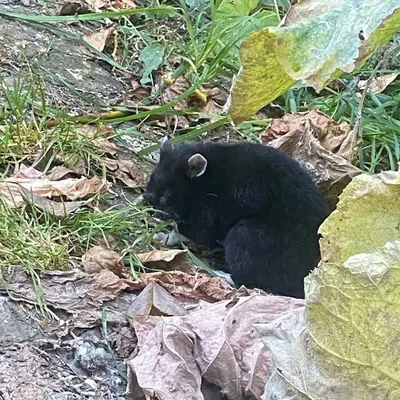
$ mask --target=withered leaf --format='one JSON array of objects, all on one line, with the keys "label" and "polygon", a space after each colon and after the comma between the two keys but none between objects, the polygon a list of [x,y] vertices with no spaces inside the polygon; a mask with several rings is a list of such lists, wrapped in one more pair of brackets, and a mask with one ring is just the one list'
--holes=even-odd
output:
[{"label": "withered leaf", "polygon": [[139,170],[133,162],[128,160],[119,160],[107,158],[102,158],[101,162],[106,166],[109,171],[110,175],[120,180],[124,183],[131,188],[136,188],[144,186],[147,180],[146,174]]},{"label": "withered leaf", "polygon": [[361,170],[349,163],[346,159],[351,149],[351,133],[348,125],[338,125],[328,117],[316,110],[304,113],[286,114],[283,118],[272,120],[269,126],[261,135],[261,141],[268,145],[282,150],[292,155],[312,176],[324,196],[328,206],[332,211],[335,207],[339,196],[343,189],[351,180],[355,176],[362,173]]},{"label": "withered leaf", "polygon": [[137,297],[128,311],[128,316],[145,315],[162,315],[166,316],[181,315],[185,315],[187,312],[171,294],[155,282],[150,282],[145,288]]},{"label": "withered leaf", "polygon": [[111,25],[103,29],[99,32],[97,32],[86,35],[83,36],[84,40],[88,43],[93,47],[99,51],[103,51],[108,40],[114,32],[116,28],[116,24],[111,24]]},{"label": "withered leaf", "polygon": [[[140,348],[139,352],[129,363],[129,383],[137,382],[145,395],[155,394],[160,400],[167,400],[205,399],[200,389],[203,379],[217,386],[229,398],[242,399],[246,396],[260,398],[264,390],[265,384],[272,372],[272,363],[270,351],[262,342],[254,326],[261,321],[270,323],[289,310],[304,307],[304,300],[277,296],[268,296],[254,295],[203,306],[184,316],[154,318],[154,323],[145,323],[146,330],[138,326],[140,322],[133,320]],[[169,373],[173,370],[174,374]]]},{"label": "withered leaf", "polygon": [[103,269],[107,269],[111,271],[115,274],[120,277],[122,276],[123,272],[124,263],[122,257],[118,253],[113,250],[105,248],[101,246],[92,246],[82,257],[82,264],[85,271],[90,274],[99,272]]}]

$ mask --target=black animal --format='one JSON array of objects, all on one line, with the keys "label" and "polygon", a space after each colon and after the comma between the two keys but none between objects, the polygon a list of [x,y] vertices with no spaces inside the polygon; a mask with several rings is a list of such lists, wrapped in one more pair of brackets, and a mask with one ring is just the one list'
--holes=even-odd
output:
[{"label": "black animal", "polygon": [[309,176],[294,159],[279,150],[259,144],[240,143],[232,144],[192,142],[176,145],[163,141],[159,162],[153,172],[144,195],[144,200],[165,213],[177,222],[180,233],[195,242],[211,247],[220,244],[224,247],[225,257],[232,278],[235,284],[261,288],[271,293],[296,297],[304,297],[303,279],[317,264],[320,258],[317,230],[326,215],[323,200]]}]

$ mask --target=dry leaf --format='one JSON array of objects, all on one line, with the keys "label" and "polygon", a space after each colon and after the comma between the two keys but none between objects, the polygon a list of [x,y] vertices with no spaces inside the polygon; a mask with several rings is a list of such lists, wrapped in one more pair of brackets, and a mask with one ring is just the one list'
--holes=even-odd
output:
[{"label": "dry leaf", "polygon": [[130,97],[139,101],[150,96],[151,92],[151,87],[142,85],[137,81],[132,79],[131,83],[132,89],[130,92],[131,96]]},{"label": "dry leaf", "polygon": [[180,305],[180,304],[171,294],[155,282],[151,282],[137,297],[126,314],[131,317],[139,315],[148,316],[146,315],[171,316],[176,315],[180,316],[188,314],[187,313],[186,309]]},{"label": "dry leaf", "polygon": [[[368,92],[371,93],[380,93],[385,90],[387,86],[395,80],[399,74],[397,73],[390,73],[392,74],[388,74],[377,77],[372,79],[370,84],[369,85]],[[362,90],[366,89],[367,80],[363,80],[358,83],[358,87]]]},{"label": "dry leaf", "polygon": [[21,195],[26,204],[30,204],[33,205],[40,210],[44,211],[58,218],[65,218],[79,209],[88,204],[92,200],[80,201],[58,202],[41,197],[34,194],[30,191],[20,186],[19,189]]},{"label": "dry leaf", "polygon": [[146,174],[139,170],[134,163],[128,160],[117,160],[108,158],[104,158],[100,161],[106,166],[109,171],[110,175],[120,180],[124,183],[131,188],[137,188],[142,187],[146,184],[147,178]]},{"label": "dry leaf", "polygon": [[61,180],[65,178],[72,178],[79,177],[79,174],[78,174],[72,170],[64,166],[55,166],[49,172],[47,176],[51,181],[57,181]]},{"label": "dry leaf", "polygon": [[62,5],[62,6],[59,12],[59,15],[69,15],[84,14],[89,13],[89,9],[87,5],[79,2],[67,2]]},{"label": "dry leaf", "polygon": [[145,284],[152,282],[156,282],[169,292],[175,296],[186,300],[187,301],[197,301],[202,300],[212,302],[232,298],[238,291],[230,286],[225,279],[218,277],[212,277],[205,273],[190,274],[180,271],[172,271],[168,272],[162,272],[146,273],[140,274],[141,281]]},{"label": "dry leaf", "polygon": [[111,271],[118,276],[122,278],[124,263],[122,257],[116,252],[110,249],[107,249],[101,246],[94,246],[87,251],[82,257],[82,264],[85,271],[90,274],[99,272],[103,269],[107,269]]},{"label": "dry leaf", "polygon": [[387,184],[398,185],[400,185],[400,162],[398,162],[398,171],[384,171],[379,174],[378,175],[383,182]]},{"label": "dry leaf", "polygon": [[95,10],[101,9],[102,8],[109,3],[108,2],[107,0],[85,0],[87,4]]},{"label": "dry leaf", "polygon": [[187,250],[156,250],[156,249],[149,252],[137,254],[140,261],[144,264],[149,264],[159,269],[170,270],[178,270],[189,273],[193,273],[196,271],[196,267],[195,267],[187,256]]},{"label": "dry leaf", "polygon": [[100,139],[95,139],[93,142],[94,145],[98,148],[104,151],[105,154],[108,154],[113,156],[116,155],[118,149],[117,145],[107,139],[102,138]]},{"label": "dry leaf", "polygon": [[[82,312],[90,310],[95,311],[100,311],[104,303],[116,299],[121,292],[127,289],[131,290],[141,290],[144,286],[142,283],[134,282],[130,280],[120,278],[112,272],[107,269],[103,269],[98,273],[90,275],[79,269],[64,271],[53,271],[42,273],[40,277],[42,290],[48,306],[72,313]],[[23,301],[29,304],[36,304],[37,298],[34,286],[30,277],[26,272],[24,268],[15,268],[11,274],[3,267],[2,274],[4,279],[0,281],[0,292],[12,294],[13,299],[17,301]]]},{"label": "dry leaf", "polygon": [[84,40],[93,47],[99,51],[103,51],[107,42],[110,37],[114,32],[116,28],[116,24],[111,24],[111,25],[103,29],[99,32],[97,32],[86,35],[83,36]]},{"label": "dry leaf", "polygon": [[201,389],[202,380],[218,386],[230,399],[243,399],[247,396],[260,398],[264,390],[264,386],[273,370],[270,352],[263,344],[254,326],[255,322],[271,322],[290,310],[304,307],[304,300],[275,296],[259,296],[255,295],[205,306],[182,317],[154,317],[154,324],[147,323],[145,329],[134,318],[133,322],[138,339],[139,352],[129,363],[129,389],[135,390],[137,397],[141,394],[156,396],[160,400],[171,400],[204,399]]},{"label": "dry leaf", "polygon": [[330,210],[334,209],[338,200],[338,196],[353,177],[362,173],[362,171],[348,162],[344,157],[349,154],[351,134],[347,125],[337,125],[321,112],[314,110],[304,113],[286,114],[283,118],[272,120],[270,125],[261,135],[261,141],[272,147],[278,148],[292,155],[312,176],[324,196]]},{"label": "dry leaf", "polygon": [[[13,177],[7,178],[0,182],[0,195],[9,206],[14,207],[20,207],[26,203],[24,198],[29,198],[26,191],[32,192],[32,194],[41,197],[47,197],[47,198],[64,196],[69,200],[76,200],[85,197],[90,194],[105,193],[109,186],[108,182],[96,177],[90,178],[80,177],[82,178],[70,178],[58,181],[52,181],[47,177],[32,168],[21,167],[21,170]],[[37,176],[37,178],[21,178],[17,176]]]}]

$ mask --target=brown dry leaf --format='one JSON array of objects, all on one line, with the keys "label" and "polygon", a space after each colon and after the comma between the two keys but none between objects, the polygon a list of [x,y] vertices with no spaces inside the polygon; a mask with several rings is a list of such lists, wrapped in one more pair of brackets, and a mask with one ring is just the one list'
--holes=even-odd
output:
[{"label": "brown dry leaf", "polygon": [[102,158],[102,163],[106,166],[109,171],[110,175],[120,180],[124,183],[131,188],[137,188],[142,187],[146,184],[147,178],[146,174],[139,170],[133,162],[128,160],[118,160],[107,158]]},{"label": "brown dry leaf", "polygon": [[117,154],[118,147],[117,146],[117,145],[107,139],[102,138],[100,139],[96,139],[92,142],[96,145],[96,147],[104,151],[105,154],[108,154],[113,156]]},{"label": "brown dry leaf", "polygon": [[[179,76],[177,79],[173,80],[168,75],[163,77],[163,81],[168,85],[165,91],[161,95],[161,99],[163,103],[167,103],[171,101],[184,92],[191,86],[190,82],[183,76]],[[184,129],[189,127],[189,122],[187,118],[183,116],[173,116],[167,118],[168,123],[175,128],[180,128]],[[185,110],[189,108],[187,99],[184,99],[173,107],[174,109],[179,110]]]},{"label": "brown dry leaf", "polygon": [[107,0],[85,0],[87,4],[95,10],[101,9],[102,8],[108,4],[110,2]]},{"label": "brown dry leaf", "polygon": [[114,32],[116,28],[116,24],[112,24],[104,28],[99,32],[92,33],[87,35],[84,35],[83,38],[86,42],[99,51],[103,51],[108,40]]},{"label": "brown dry leaf", "polygon": [[189,273],[194,273],[196,269],[195,267],[187,256],[187,250],[156,250],[156,249],[149,252],[137,254],[138,257],[143,264],[149,264],[159,269],[170,270],[178,270],[183,271]]},{"label": "brown dry leaf", "polygon": [[44,211],[58,218],[65,218],[79,209],[87,205],[91,200],[81,201],[58,202],[41,197],[34,194],[30,191],[20,186],[19,189],[21,195],[26,204],[30,204],[33,205],[40,210]]},{"label": "brown dry leaf", "polygon": [[134,80],[131,81],[132,90],[130,91],[131,95],[130,97],[139,101],[150,96],[151,92],[151,87],[141,85],[138,81]]},{"label": "brown dry leaf", "polygon": [[62,5],[62,6],[59,12],[59,15],[69,15],[84,14],[89,13],[89,10],[88,5],[80,2],[67,2]]},{"label": "brown dry leaf", "polygon": [[79,174],[78,174],[72,170],[64,166],[55,166],[49,172],[47,176],[51,181],[57,181],[61,180],[65,178],[73,178],[78,177]]},{"label": "brown dry leaf", "polygon": [[147,330],[140,326],[140,322],[133,320],[138,340],[139,353],[129,363],[129,387],[138,396],[143,393],[147,396],[155,396],[160,400],[204,400],[200,387],[204,381],[218,386],[228,398],[243,399],[247,396],[260,398],[273,368],[270,352],[260,339],[254,325],[260,322],[272,322],[288,311],[304,307],[304,300],[275,296],[266,296],[254,295],[207,305],[182,317],[171,317],[155,318],[153,324],[146,323]]},{"label": "brown dry leaf", "polygon": [[212,302],[229,299],[239,292],[230,286],[225,279],[217,277],[212,277],[205,273],[196,273],[195,275],[180,271],[171,271],[169,272],[162,272],[146,273],[140,274],[140,278],[143,283],[147,284],[151,282],[155,282],[159,284],[165,289],[176,297],[184,299],[188,301],[197,301],[202,300]]},{"label": "brown dry leaf", "polygon": [[155,282],[153,282],[148,284],[144,290],[137,297],[129,309],[127,313],[130,317],[141,315],[147,316],[147,315],[170,316],[176,315],[180,316],[188,314],[187,313],[186,309],[180,305],[180,304],[171,294]]},{"label": "brown dry leaf", "polygon": [[[380,93],[385,90],[387,86],[395,80],[399,74],[397,73],[390,73],[392,74],[388,74],[377,77],[372,79],[370,84],[369,85],[368,92],[371,93]],[[366,89],[367,80],[363,80],[358,83],[358,87],[362,90]]]},{"label": "brown dry leaf", "polygon": [[120,277],[122,277],[124,264],[122,257],[116,252],[110,249],[105,248],[101,246],[94,246],[87,251],[82,257],[82,263],[83,267],[86,272],[91,274],[100,272],[103,269],[107,269],[115,274]]},{"label": "brown dry leaf", "polygon": [[45,177],[45,173],[42,172],[32,167],[28,167],[23,164],[22,163],[19,169],[14,175],[15,178],[22,179],[40,179],[44,177]]},{"label": "brown dry leaf", "polygon": [[272,120],[270,125],[261,135],[261,141],[272,147],[278,148],[292,155],[312,176],[324,196],[329,208],[334,210],[340,194],[354,176],[361,174],[361,170],[351,164],[344,158],[349,153],[351,138],[351,133],[346,125],[337,125],[321,112],[314,110],[304,113],[286,114],[283,118]]},{"label": "brown dry leaf", "polygon": [[[99,273],[93,274],[89,274],[79,269],[64,271],[49,271],[40,275],[41,286],[48,306],[71,313],[101,310],[103,303],[116,299],[120,293],[126,290],[140,290],[144,287],[143,283],[136,282],[126,279],[120,278],[112,272],[107,269],[102,269]],[[2,273],[4,279],[0,281],[0,292],[5,293],[8,291],[12,296],[14,300],[26,302],[28,304],[36,304],[37,298],[34,286],[30,277],[23,268],[15,268],[11,273],[4,267]]]},{"label": "brown dry leaf", "polygon": [[[7,178],[0,182],[0,195],[9,206],[14,207],[20,207],[26,203],[25,198],[29,197],[26,191],[32,192],[32,194],[41,197],[47,197],[47,198],[64,196],[69,200],[75,200],[83,198],[90,194],[105,193],[109,186],[108,182],[96,177],[90,178],[80,177],[82,178],[70,178],[58,181],[52,181],[47,177],[32,168],[23,168],[18,172],[15,177]],[[17,176],[37,176],[37,178],[21,178]]]}]

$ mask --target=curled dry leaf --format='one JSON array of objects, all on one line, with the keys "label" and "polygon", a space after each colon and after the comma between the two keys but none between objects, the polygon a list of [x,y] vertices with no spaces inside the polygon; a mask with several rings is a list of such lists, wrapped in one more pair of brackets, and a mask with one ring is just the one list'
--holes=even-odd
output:
[{"label": "curled dry leaf", "polygon": [[156,250],[156,249],[146,253],[141,253],[137,254],[140,261],[144,264],[150,265],[160,269],[169,270],[178,270],[183,271],[189,273],[195,273],[195,267],[188,258],[185,250]]},{"label": "curled dry leaf", "polygon": [[106,0],[85,0],[87,4],[95,10],[101,9],[102,8],[108,4],[108,1]]},{"label": "curled dry leaf", "polygon": [[86,35],[83,37],[86,42],[99,51],[103,51],[107,42],[111,36],[115,31],[116,27],[116,24],[111,24],[103,29],[99,32],[97,32]]},{"label": "curled dry leaf", "polygon": [[180,271],[171,271],[169,272],[163,272],[145,273],[140,275],[141,281],[145,284],[152,282],[156,282],[169,292],[175,296],[190,301],[197,301],[202,300],[212,302],[229,299],[237,293],[237,290],[231,287],[226,281],[227,280],[217,277],[212,277],[204,273],[190,274]]},{"label": "curled dry leaf", "polygon": [[89,13],[89,9],[88,5],[81,2],[67,2],[62,5],[62,6],[59,12],[59,15],[69,15],[84,14]]},{"label": "curled dry leaf", "polygon": [[136,188],[144,186],[147,180],[146,174],[139,170],[133,162],[128,160],[118,160],[107,158],[102,158],[102,162],[107,168],[110,174],[117,179],[121,181],[131,188]]},{"label": "curled dry leaf", "polygon": [[[368,92],[373,93],[380,93],[385,90],[387,86],[395,80],[399,74],[397,73],[392,73],[373,78],[371,81],[368,88]],[[359,82],[358,87],[363,90],[365,89],[367,84],[367,80],[364,80]]]},{"label": "curled dry leaf", "polygon": [[[103,193],[107,191],[109,184],[105,181],[97,177],[89,178],[82,177],[80,178],[71,178],[58,181],[52,181],[41,173],[37,178],[23,178],[13,177],[7,178],[0,182],[0,195],[9,206],[14,207],[19,207],[27,203],[24,198],[29,197],[26,191],[30,191],[33,195],[50,198],[63,196],[68,200],[74,200],[81,199],[91,194]],[[33,177],[38,171],[34,172],[32,168],[29,173]],[[15,176],[21,175],[19,172]],[[25,176],[27,170],[25,169]]]},{"label": "curled dry leaf", "polygon": [[127,314],[132,317],[138,315],[157,315],[172,316],[176,315],[180,316],[188,314],[187,313],[186,309],[180,305],[180,303],[166,290],[155,282],[151,282],[146,287],[138,296],[134,301]]},{"label": "curled dry leaf", "polygon": [[[155,319],[156,325],[146,324],[147,330],[141,328],[137,329],[139,353],[129,363],[129,381],[137,383],[136,395],[157,396],[158,400],[205,399],[200,389],[204,381],[217,386],[228,398],[243,399],[247,396],[260,398],[264,390],[264,385],[272,372],[270,351],[263,345],[253,325],[259,321],[272,322],[290,310],[304,307],[304,300],[275,296],[253,296],[224,301],[205,306],[182,317],[166,317]],[[140,324],[134,320],[135,329]],[[173,370],[174,374],[169,373]]]},{"label": "curled dry leaf", "polygon": [[72,178],[79,177],[79,174],[78,174],[74,171],[64,166],[56,166],[51,169],[47,176],[51,181],[57,181],[61,180],[65,178]]},{"label": "curled dry leaf", "polygon": [[91,274],[100,272],[103,269],[107,269],[115,274],[120,277],[122,276],[123,272],[124,263],[122,257],[116,252],[110,249],[107,249],[101,246],[94,246],[87,251],[82,257],[82,263],[83,267],[86,272]]},{"label": "curled dry leaf", "polygon": [[283,118],[272,120],[271,124],[261,135],[261,141],[268,145],[282,150],[292,155],[311,174],[322,193],[323,193],[329,209],[333,210],[338,200],[338,196],[354,176],[361,174],[361,170],[346,161],[345,157],[349,156],[351,140],[351,132],[347,124],[338,125],[327,116],[315,109],[305,113],[286,114]]},{"label": "curled dry leaf", "polygon": [[38,196],[34,194],[30,191],[21,186],[19,188],[20,194],[25,202],[25,204],[30,204],[34,206],[40,210],[44,211],[58,218],[65,218],[79,209],[88,204],[92,200],[78,201],[58,202]]}]

